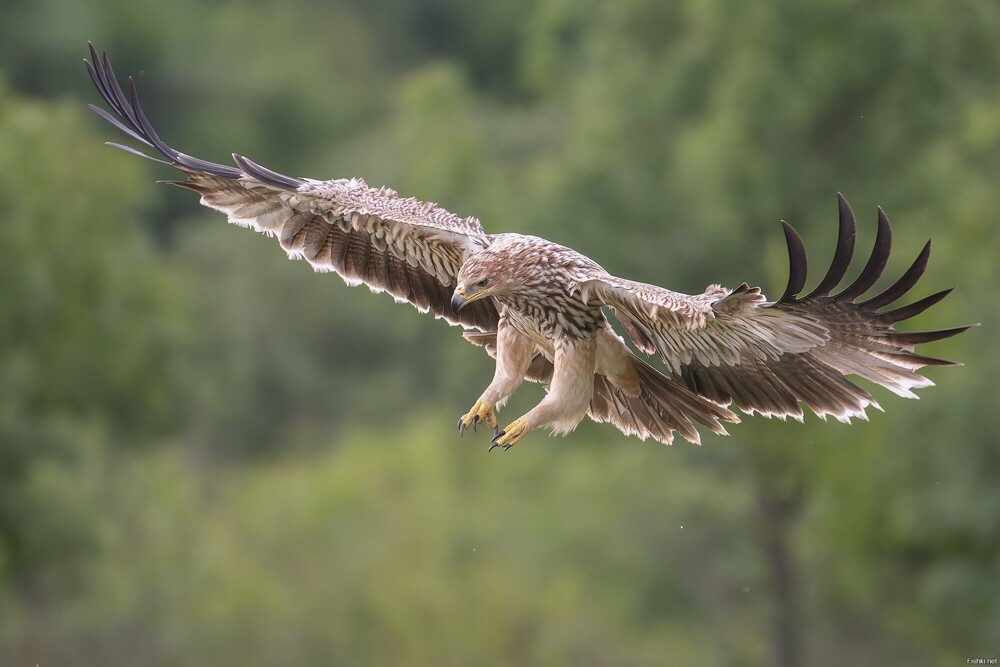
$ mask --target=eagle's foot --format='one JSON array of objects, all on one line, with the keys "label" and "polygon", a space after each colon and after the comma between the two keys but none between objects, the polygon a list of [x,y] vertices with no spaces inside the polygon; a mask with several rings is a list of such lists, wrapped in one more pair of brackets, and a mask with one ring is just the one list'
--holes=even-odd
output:
[{"label": "eagle's foot", "polygon": [[480,399],[476,403],[471,410],[460,418],[457,425],[460,435],[464,434],[464,431],[471,427],[475,432],[479,423],[485,423],[493,430],[494,434],[498,434],[498,425],[496,416],[492,404]]},{"label": "eagle's foot", "polygon": [[525,417],[521,417],[510,424],[504,429],[495,434],[489,449],[490,451],[496,447],[501,447],[505,450],[509,449],[522,439],[531,429],[531,425]]}]

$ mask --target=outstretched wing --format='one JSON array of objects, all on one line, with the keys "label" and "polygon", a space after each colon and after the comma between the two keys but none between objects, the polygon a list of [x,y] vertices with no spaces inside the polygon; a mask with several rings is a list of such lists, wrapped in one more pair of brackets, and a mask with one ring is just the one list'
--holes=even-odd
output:
[{"label": "outstretched wing", "polygon": [[917,398],[912,389],[934,384],[916,371],[925,366],[954,364],[915,353],[915,345],[954,336],[969,327],[919,332],[897,332],[893,325],[923,312],[951,292],[947,289],[900,308],[882,310],[907,294],[926,269],[930,248],[929,241],[908,271],[892,287],[864,301],[855,301],[875,284],[888,261],[892,228],[880,208],[876,244],[866,267],[852,284],[833,296],[829,293],[841,282],[851,262],[855,241],[855,218],[846,200],[839,194],[840,226],[834,262],[818,286],[805,297],[798,297],[806,281],[806,254],[800,237],[790,225],[783,223],[790,256],[790,279],[781,299],[768,303],[759,288],[744,284],[732,291],[713,284],[704,294],[691,296],[597,272],[575,285],[585,299],[610,306],[635,345],[648,354],[657,353],[676,378],[710,400],[727,405],[733,403],[746,413],[803,419],[802,403],[823,418],[829,414],[842,421],[864,417],[868,405],[881,409],[869,393],[844,377],[853,374],[885,387],[899,396]]},{"label": "outstretched wing", "polygon": [[[449,307],[458,272],[468,255],[490,244],[477,218],[460,218],[435,205],[397,196],[393,190],[369,188],[361,179],[322,181],[284,176],[234,154],[235,168],[184,155],[165,144],[153,129],[140,106],[133,81],[129,77],[129,96],[125,95],[117,81],[106,53],[99,57],[91,43],[90,50],[93,61],[84,61],[93,83],[111,111],[92,105],[92,109],[121,132],[163,155],[166,163],[187,174],[187,180],[173,183],[201,194],[201,204],[226,213],[230,222],[276,237],[290,258],[307,260],[317,272],[336,272],[350,285],[365,284],[375,292],[387,291],[399,302],[407,302],[448,322],[485,331],[496,331],[499,315],[491,299],[477,300],[456,314]],[[116,147],[149,159],[158,160],[130,147],[112,143]]]}]

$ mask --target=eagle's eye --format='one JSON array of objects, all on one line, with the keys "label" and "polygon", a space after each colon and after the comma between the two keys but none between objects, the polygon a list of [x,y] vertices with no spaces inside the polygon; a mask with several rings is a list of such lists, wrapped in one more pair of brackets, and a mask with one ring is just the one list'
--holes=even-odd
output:
[{"label": "eagle's eye", "polygon": [[476,283],[475,286],[477,289],[481,289],[485,288],[488,284],[489,282],[489,278],[484,278]]}]

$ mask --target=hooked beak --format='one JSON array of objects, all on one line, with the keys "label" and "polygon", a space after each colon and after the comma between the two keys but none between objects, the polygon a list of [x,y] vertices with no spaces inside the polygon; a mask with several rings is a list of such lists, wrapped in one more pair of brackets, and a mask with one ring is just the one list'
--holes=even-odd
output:
[{"label": "hooked beak", "polygon": [[451,299],[451,309],[456,314],[469,302],[464,296],[464,290],[460,289],[456,289]]},{"label": "hooked beak", "polygon": [[455,290],[455,293],[451,295],[451,311],[457,315],[458,311],[462,310],[469,301],[465,297],[458,293],[458,290]]},{"label": "hooked beak", "polygon": [[481,290],[467,297],[465,288],[459,284],[455,290],[451,300],[451,307],[453,312],[457,314],[463,307],[472,302],[478,300],[486,295],[487,290]]}]

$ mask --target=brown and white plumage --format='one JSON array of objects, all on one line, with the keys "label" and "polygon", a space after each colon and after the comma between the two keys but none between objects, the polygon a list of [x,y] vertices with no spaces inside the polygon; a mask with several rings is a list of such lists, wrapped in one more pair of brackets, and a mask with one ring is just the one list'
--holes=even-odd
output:
[{"label": "brown and white plumage", "polygon": [[[494,428],[494,445],[510,447],[533,428],[549,427],[558,432],[571,431],[584,416],[611,423],[625,433],[669,443],[676,431],[692,442],[700,441],[696,423],[723,434],[722,422],[740,421],[727,407],[733,404],[745,413],[802,419],[804,405],[819,415],[847,421],[878,405],[869,393],[846,378],[854,374],[904,397],[916,397],[912,390],[933,384],[916,371],[925,366],[952,363],[915,353],[915,345],[956,335],[968,327],[913,333],[896,332],[892,325],[921,313],[949,293],[944,290],[904,307],[884,311],[911,289],[926,268],[930,243],[898,282],[865,302],[856,300],[876,283],[888,260],[892,229],[880,208],[876,245],[861,275],[837,294],[831,294],[846,274],[854,252],[855,219],[845,199],[840,196],[840,228],[834,262],[815,290],[800,298],[806,279],[805,251],[795,230],[784,224],[791,265],[789,283],[781,299],[769,303],[758,288],[744,284],[733,290],[714,285],[694,297],[614,276],[580,253],[543,239],[516,234],[487,235],[477,218],[460,218],[435,205],[401,197],[388,188],[370,189],[361,179],[316,180],[283,176],[235,154],[233,167],[189,157],[164,144],[143,114],[131,78],[128,96],[119,87],[106,54],[100,57],[91,45],[92,62],[85,61],[91,79],[111,110],[91,107],[120,131],[165,156],[166,163],[185,173],[188,179],[174,184],[199,192],[202,204],[227,214],[229,221],[276,237],[289,257],[308,261],[316,271],[337,273],[350,285],[364,284],[466,329],[466,339],[485,347],[498,360],[495,379],[459,424],[460,431],[483,422]],[[501,431],[494,413],[525,378],[545,384],[549,392],[539,405]],[[638,357],[610,326],[605,312],[613,313],[638,351],[659,357],[667,369],[663,373]],[[113,145],[144,157],[150,157],[128,146]]]}]

